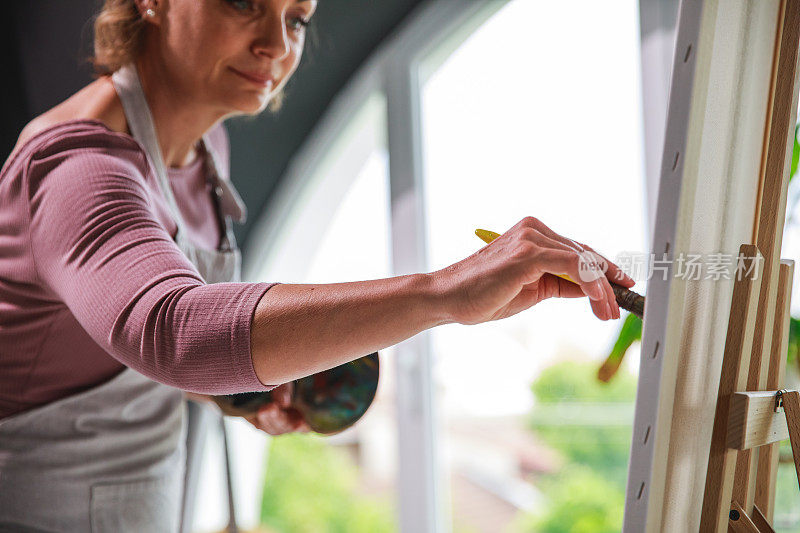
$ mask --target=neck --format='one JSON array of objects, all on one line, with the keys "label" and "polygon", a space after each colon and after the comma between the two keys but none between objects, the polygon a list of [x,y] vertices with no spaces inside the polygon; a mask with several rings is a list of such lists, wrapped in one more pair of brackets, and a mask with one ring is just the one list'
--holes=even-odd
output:
[{"label": "neck", "polygon": [[168,71],[155,61],[147,61],[147,54],[142,54],[136,64],[144,93],[153,118],[157,137],[166,167],[180,167],[190,163],[195,156],[195,146],[204,133],[224,117],[224,113],[203,106],[183,93],[177,80],[172,80]]}]

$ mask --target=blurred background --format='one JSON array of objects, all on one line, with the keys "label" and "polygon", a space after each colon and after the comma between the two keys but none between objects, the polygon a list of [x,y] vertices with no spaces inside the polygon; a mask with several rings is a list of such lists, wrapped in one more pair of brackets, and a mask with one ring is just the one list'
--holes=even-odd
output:
[{"label": "blurred background", "polygon": [[[249,220],[235,230],[244,255],[246,280],[315,283],[353,281],[441,269],[468,256],[484,245],[473,233],[477,227],[503,232],[527,215],[536,216],[556,231],[588,244],[611,259],[648,253],[657,188],[678,2],[663,0],[547,2],[541,0],[321,1],[306,56],[278,113],[230,121],[233,181],[248,205]],[[331,438],[292,434],[271,439],[240,420],[227,418],[236,520],[240,531],[340,532],[609,532],[621,530],[641,325],[633,316],[607,322],[596,320],[585,300],[547,301],[510,319],[474,326],[444,325],[381,352],[381,375],[377,399],[359,424]],[[11,83],[3,100],[3,148],[8,154],[23,124],[89,82],[88,56],[94,1],[58,2],[39,0],[12,6],[5,34]],[[209,532],[230,528],[221,433],[210,431],[203,450],[203,475],[197,490],[192,531]],[[797,483],[790,462],[779,470],[777,531],[800,531]],[[799,179],[790,185],[783,257],[800,258]],[[788,384],[797,384],[799,322],[793,321]],[[797,282],[792,315],[800,315]],[[644,276],[633,290],[645,292]]]}]

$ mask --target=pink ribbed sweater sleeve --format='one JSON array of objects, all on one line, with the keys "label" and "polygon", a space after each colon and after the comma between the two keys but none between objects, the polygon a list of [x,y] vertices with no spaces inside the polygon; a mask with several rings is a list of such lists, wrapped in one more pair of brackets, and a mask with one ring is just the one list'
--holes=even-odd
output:
[{"label": "pink ribbed sweater sleeve", "polygon": [[274,283],[228,283],[206,284],[155,216],[153,200],[154,190],[146,184],[148,165],[138,144],[120,134],[102,142],[78,135],[55,146],[45,146],[31,157],[24,182],[29,200],[29,225],[31,250],[36,272],[56,303],[63,302],[90,336],[115,359],[157,381],[192,392],[215,394],[268,390],[276,386],[262,384],[255,374],[250,351],[251,320],[259,300]]}]

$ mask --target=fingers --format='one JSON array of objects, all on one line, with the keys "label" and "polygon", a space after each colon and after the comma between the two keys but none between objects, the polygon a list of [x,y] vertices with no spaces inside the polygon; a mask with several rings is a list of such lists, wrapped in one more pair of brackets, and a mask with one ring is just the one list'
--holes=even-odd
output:
[{"label": "fingers", "polygon": [[271,391],[273,401],[279,406],[283,408],[288,408],[291,404],[291,399],[294,386],[294,383],[290,381],[277,387]]},{"label": "fingers", "polygon": [[608,311],[613,319],[620,319],[620,311],[612,288],[606,276],[602,280],[603,287],[606,293],[607,297]]},{"label": "fingers", "polygon": [[[526,228],[519,233],[520,239],[536,244],[536,255],[525,259],[533,259],[538,270],[555,274],[568,276],[578,285],[595,280],[601,276],[592,272],[580,274],[580,266],[588,266],[592,261],[585,261],[581,264],[582,257],[580,251],[558,240],[552,239],[537,230],[530,228]],[[591,299],[600,299],[603,295],[598,289],[590,292],[584,291]],[[558,264],[562,271],[555,271],[551,269]],[[559,259],[559,263],[548,263],[547,257],[552,261]],[[577,264],[573,266],[569,264],[572,260]],[[555,255],[550,252],[560,252]]]},{"label": "fingers", "polygon": [[294,382],[288,382],[277,387],[271,391],[273,401],[260,407],[256,414],[245,418],[257,428],[272,435],[279,435],[291,432],[309,432],[311,429],[297,409],[291,406],[292,393],[294,389]]},{"label": "fingers", "polygon": [[589,297],[592,310],[597,317],[602,320],[608,320],[618,315],[618,309],[613,292],[607,279],[602,275],[593,279],[587,276],[585,271],[581,271],[581,259],[580,254],[573,250],[565,250],[551,249],[543,252],[539,255],[537,268],[553,274],[567,274],[572,279],[578,282],[579,287],[584,294]]},{"label": "fingers", "polygon": [[536,259],[536,265],[537,269],[548,273],[560,275],[567,275],[574,281],[591,300],[602,300],[606,298],[606,294],[600,282],[600,277],[589,278],[585,273],[581,274],[581,258],[579,253],[570,249],[561,249],[555,247],[547,249],[541,250]]},{"label": "fingers", "polygon": [[563,236],[557,233],[551,229],[542,222],[534,217],[526,217],[517,224],[519,225],[532,228],[549,238],[571,248],[582,252],[587,251],[597,257],[592,259],[602,265],[602,269],[608,279],[612,282],[629,288],[635,285],[635,281],[621,270],[618,266],[597,252],[591,247]]},{"label": "fingers", "polygon": [[539,248],[535,258],[537,270],[553,274],[566,275],[575,281],[585,295],[589,297],[594,314],[602,320],[607,320],[618,316],[618,309],[613,292],[607,280],[597,268],[594,256],[581,252],[559,240],[552,239],[535,229],[527,228],[520,233],[521,237],[536,244]]},{"label": "fingers", "polygon": [[[633,285],[633,280],[626,278],[618,267],[590,248],[557,234],[539,221],[531,217],[527,217],[495,241],[502,248],[510,250],[510,259],[521,266],[523,275],[521,280],[524,286],[530,285],[529,290],[520,292],[500,310],[503,315],[526,308],[545,298],[556,295],[566,297],[579,297],[576,287],[589,298],[592,311],[601,321],[619,317],[619,309],[607,275],[609,271],[622,282],[623,286]],[[565,276],[575,283],[575,287],[548,278],[546,274]]]},{"label": "fingers", "polygon": [[542,222],[534,217],[525,217],[520,223],[528,227],[532,227],[541,233],[554,240],[558,241],[567,246],[578,251],[584,251],[584,247],[578,243],[557,233],[551,229]]},{"label": "fingers", "polygon": [[287,413],[280,408],[276,403],[271,403],[259,409],[258,420],[261,429],[273,435],[278,435],[290,432],[294,429]]},{"label": "fingers", "polygon": [[295,431],[308,432],[310,428],[296,409],[282,409],[274,401],[261,407],[256,415],[252,419],[248,416],[248,421],[258,428],[272,435],[279,435]]},{"label": "fingers", "polygon": [[[523,287],[521,291],[508,303],[499,317],[512,316],[546,299],[555,297],[564,298],[574,298],[587,296],[579,285],[552,274],[544,273],[539,280]],[[595,301],[589,300],[596,315],[601,319],[614,318],[613,311],[609,311],[605,300]]]},{"label": "fingers", "polygon": [[628,275],[620,268],[615,264],[585,244],[577,243],[582,246],[588,251],[596,255],[607,265],[606,276],[613,283],[629,288],[636,284],[635,280]]},{"label": "fingers", "polygon": [[578,284],[573,283],[555,275],[547,273],[542,276],[541,281],[544,293],[542,298],[574,298],[585,297],[586,295]]}]

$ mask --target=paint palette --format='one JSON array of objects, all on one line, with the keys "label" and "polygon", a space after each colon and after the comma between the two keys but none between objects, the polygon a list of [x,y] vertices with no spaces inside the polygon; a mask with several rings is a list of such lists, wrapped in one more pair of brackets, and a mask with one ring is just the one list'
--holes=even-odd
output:
[{"label": "paint palette", "polygon": [[[335,434],[351,426],[365,414],[375,397],[379,378],[379,361],[378,352],[368,355],[333,368],[294,381],[291,406],[300,412],[313,431],[327,435]],[[271,392],[255,392],[213,397],[226,415],[244,416],[254,414],[261,405],[272,401]]]}]

